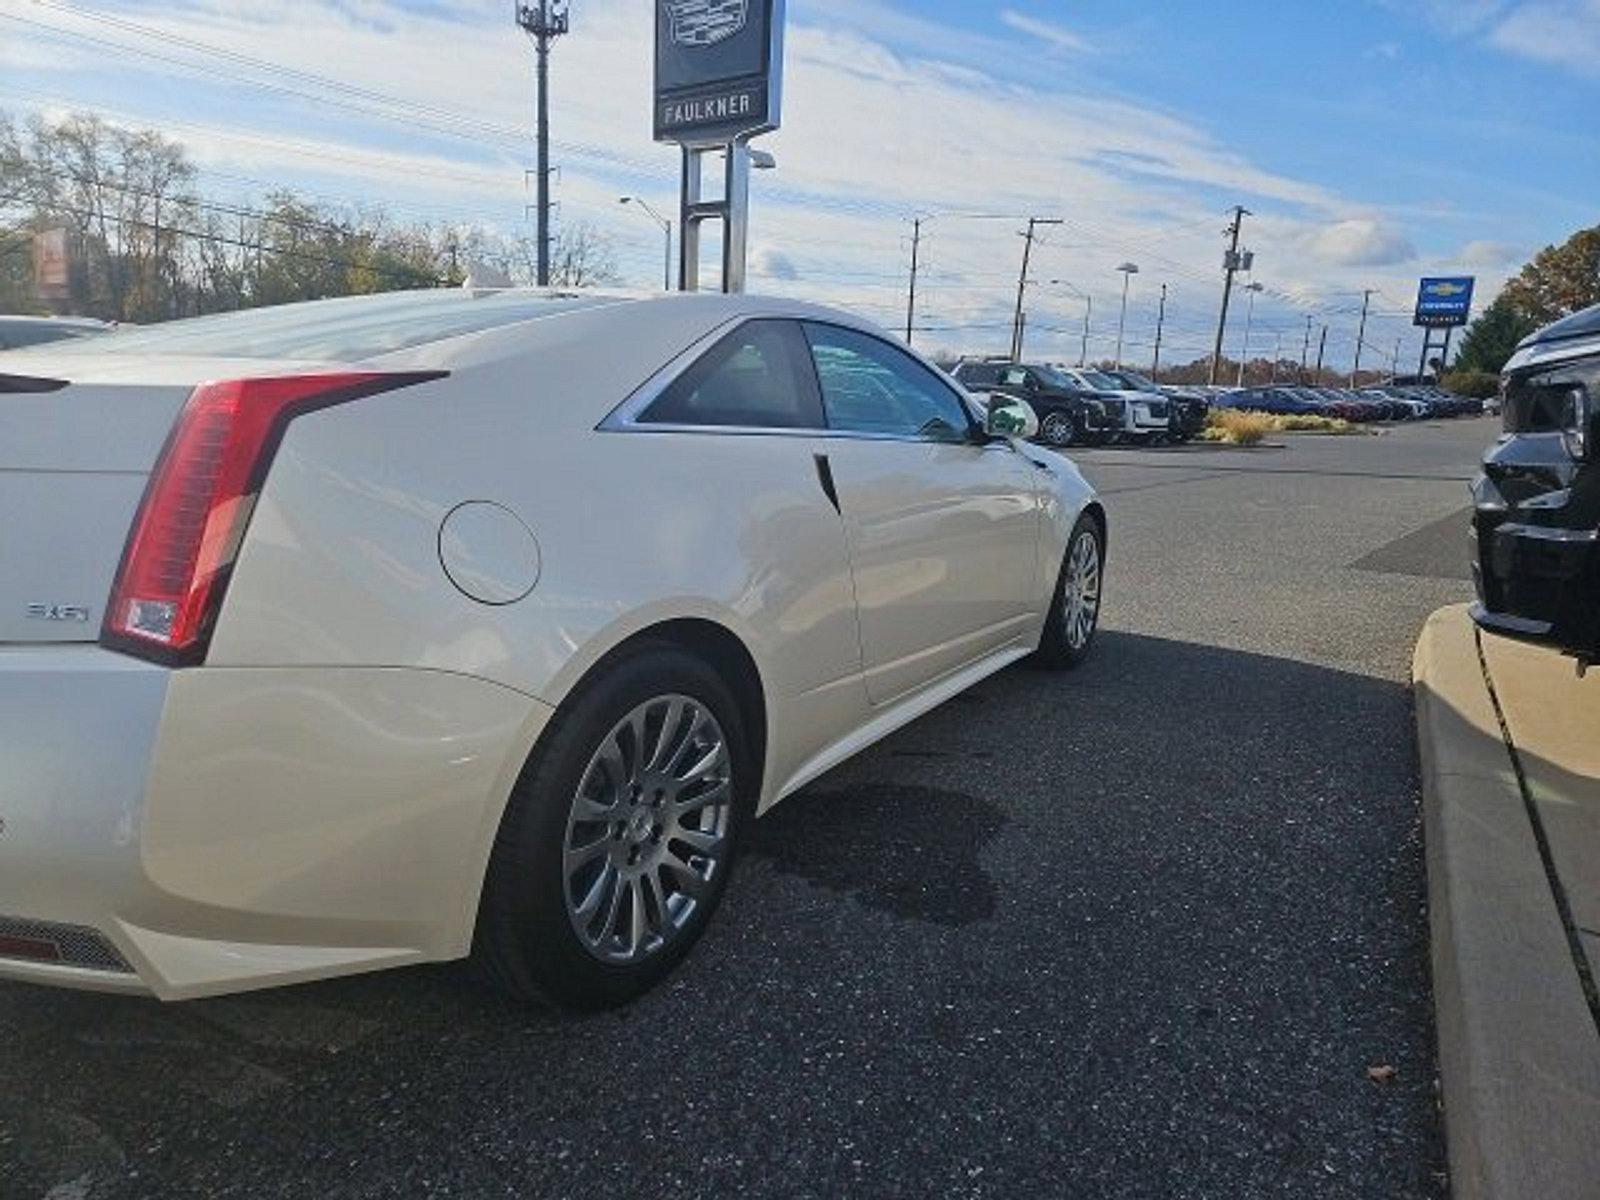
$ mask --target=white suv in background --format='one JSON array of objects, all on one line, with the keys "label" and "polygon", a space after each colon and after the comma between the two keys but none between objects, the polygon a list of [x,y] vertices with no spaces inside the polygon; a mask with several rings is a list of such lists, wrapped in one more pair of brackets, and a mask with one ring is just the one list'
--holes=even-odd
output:
[{"label": "white suv in background", "polygon": [[1127,389],[1119,380],[1091,368],[1060,368],[1085,387],[1098,393],[1110,413],[1120,409],[1122,420],[1122,440],[1137,443],[1152,443],[1167,437],[1170,431],[1170,401],[1163,394]]}]

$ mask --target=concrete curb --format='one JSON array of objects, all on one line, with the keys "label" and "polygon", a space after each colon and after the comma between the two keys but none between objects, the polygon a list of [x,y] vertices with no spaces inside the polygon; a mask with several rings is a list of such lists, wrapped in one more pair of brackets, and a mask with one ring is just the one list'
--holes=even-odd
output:
[{"label": "concrete curb", "polygon": [[1580,982],[1479,656],[1476,634],[1463,605],[1432,614],[1415,651],[1413,675],[1423,786],[1434,987],[1445,1120],[1453,1193],[1457,1200],[1591,1200],[1600,1194],[1600,1042]]}]

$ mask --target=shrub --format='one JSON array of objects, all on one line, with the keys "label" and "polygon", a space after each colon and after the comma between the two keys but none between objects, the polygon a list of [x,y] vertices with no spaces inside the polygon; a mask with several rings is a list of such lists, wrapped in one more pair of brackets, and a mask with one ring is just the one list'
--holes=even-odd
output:
[{"label": "shrub", "polygon": [[1342,434],[1356,431],[1352,423],[1340,418],[1331,418],[1313,414],[1296,414],[1276,417],[1274,427],[1276,431],[1319,432]]},{"label": "shrub", "polygon": [[1498,390],[1498,376],[1490,372],[1478,370],[1454,371],[1445,375],[1442,381],[1444,387],[1452,393],[1463,396],[1487,399],[1496,395]]},{"label": "shrub", "polygon": [[1240,411],[1233,409],[1213,409],[1208,416],[1207,427],[1202,436],[1208,440],[1243,446],[1259,444],[1274,427],[1274,418],[1267,414]]}]

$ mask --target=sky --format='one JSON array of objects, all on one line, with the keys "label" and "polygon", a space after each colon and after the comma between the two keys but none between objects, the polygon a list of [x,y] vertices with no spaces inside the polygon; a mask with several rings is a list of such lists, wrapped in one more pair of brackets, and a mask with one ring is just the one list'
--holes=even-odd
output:
[{"label": "sky", "polygon": [[[913,217],[923,218],[914,340],[923,351],[1000,352],[1008,346],[1026,216],[1060,219],[1035,241],[1026,298],[1029,357],[1077,361],[1087,314],[1090,359],[1113,355],[1125,264],[1131,261],[1123,359],[1149,364],[1162,286],[1167,289],[1162,361],[1188,361],[1210,352],[1220,300],[1225,229],[1232,205],[1246,206],[1241,245],[1255,252],[1254,293],[1236,293],[1225,350],[1240,354],[1249,310],[1250,353],[1299,358],[1309,327],[1312,358],[1326,325],[1326,362],[1346,370],[1352,361],[1363,291],[1372,291],[1364,363],[1407,362],[1421,343],[1408,318],[1419,275],[1475,274],[1479,309],[1536,250],[1600,219],[1600,0],[1200,0],[1157,4],[1118,0],[789,0],[782,129],[759,140],[779,166],[753,175],[749,289],[839,304],[903,332]],[[511,0],[83,0],[0,0],[0,108],[15,115],[91,110],[121,122],[155,126],[190,149],[207,194],[247,203],[284,184],[337,204],[380,203],[399,217],[531,234],[533,50],[513,24]],[[619,196],[633,195],[674,216],[679,155],[650,137],[652,6],[643,0],[571,0],[571,31],[552,50],[551,112],[557,222],[587,221],[612,241],[623,283],[660,286],[662,231]]]}]

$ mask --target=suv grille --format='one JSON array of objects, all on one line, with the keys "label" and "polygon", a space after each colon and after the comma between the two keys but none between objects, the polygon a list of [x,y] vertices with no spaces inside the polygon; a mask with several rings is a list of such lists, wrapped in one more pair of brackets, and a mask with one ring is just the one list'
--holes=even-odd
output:
[{"label": "suv grille", "polygon": [[132,975],[132,969],[115,948],[99,933],[86,927],[53,923],[0,915],[0,960],[52,964]]}]

